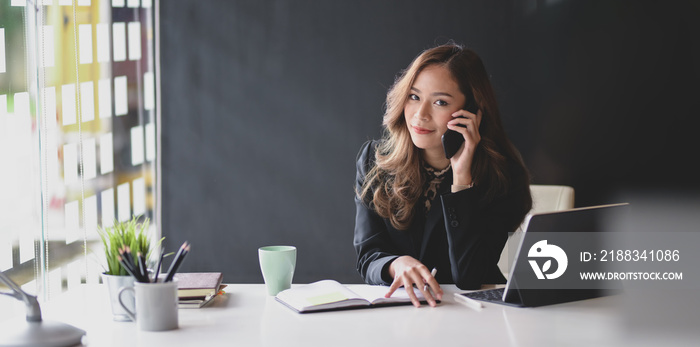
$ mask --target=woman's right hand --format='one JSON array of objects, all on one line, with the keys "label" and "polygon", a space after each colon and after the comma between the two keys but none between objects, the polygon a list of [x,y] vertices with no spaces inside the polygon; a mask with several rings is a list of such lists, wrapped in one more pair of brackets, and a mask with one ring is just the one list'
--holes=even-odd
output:
[{"label": "woman's right hand", "polygon": [[[403,286],[408,294],[411,301],[415,307],[420,307],[420,302],[412,289],[414,285],[419,289],[431,307],[436,307],[436,300],[442,300],[443,292],[438,283],[433,276],[428,268],[418,260],[410,256],[402,256],[395,259],[389,266],[389,273],[394,279],[385,297],[390,297],[399,287]],[[428,290],[429,287],[433,292]],[[434,298],[432,294],[436,294]]]},{"label": "woman's right hand", "polygon": [[482,118],[482,113],[479,109],[476,114],[470,112],[465,110],[460,110],[452,114],[453,119],[447,123],[448,129],[456,131],[464,137],[464,144],[450,160],[453,173],[453,185],[469,185],[473,183],[472,171],[473,161],[476,149],[481,140],[479,129]]}]

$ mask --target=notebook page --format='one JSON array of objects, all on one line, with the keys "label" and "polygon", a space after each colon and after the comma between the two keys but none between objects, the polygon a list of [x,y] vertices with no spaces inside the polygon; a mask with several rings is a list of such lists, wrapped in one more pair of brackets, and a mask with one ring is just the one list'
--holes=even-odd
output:
[{"label": "notebook page", "polygon": [[[390,298],[384,298],[385,294],[389,291],[390,286],[372,285],[358,285],[351,288],[353,292],[370,302],[375,303],[379,301],[392,302],[403,302],[410,301],[408,294],[404,287],[400,287],[394,292]],[[426,300],[419,290],[413,288],[417,298],[421,301]]]}]

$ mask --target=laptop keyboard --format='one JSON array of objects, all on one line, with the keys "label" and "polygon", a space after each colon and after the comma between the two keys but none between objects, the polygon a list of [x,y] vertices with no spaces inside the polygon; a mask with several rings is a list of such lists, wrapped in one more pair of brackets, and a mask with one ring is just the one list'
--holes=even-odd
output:
[{"label": "laptop keyboard", "polygon": [[494,289],[484,290],[465,293],[461,294],[467,297],[477,300],[492,302],[503,302],[502,299],[505,288],[498,288]]}]

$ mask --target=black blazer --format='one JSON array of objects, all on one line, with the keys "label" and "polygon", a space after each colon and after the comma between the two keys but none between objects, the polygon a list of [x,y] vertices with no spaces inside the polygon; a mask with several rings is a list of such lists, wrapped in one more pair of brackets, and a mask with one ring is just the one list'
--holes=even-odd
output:
[{"label": "black blazer", "polygon": [[[393,279],[388,276],[388,265],[398,256],[409,255],[419,260],[430,269],[438,268],[436,279],[441,283],[453,283],[462,289],[478,289],[482,284],[505,283],[505,279],[498,268],[497,264],[509,233],[516,230],[528,211],[521,211],[522,199],[530,199],[529,185],[525,184],[511,188],[508,194],[487,204],[482,201],[484,190],[479,185],[456,193],[450,193],[452,174],[450,170],[438,190],[440,197],[435,199],[426,215],[422,206],[415,206],[413,221],[407,230],[396,230],[388,219],[382,218],[364,201],[355,195],[356,213],[354,244],[357,255],[357,269],[367,284],[390,285]],[[371,141],[364,144],[358,155],[356,179],[356,190],[360,192],[367,172],[374,166],[376,142]],[[513,182],[525,181],[517,179]]]}]

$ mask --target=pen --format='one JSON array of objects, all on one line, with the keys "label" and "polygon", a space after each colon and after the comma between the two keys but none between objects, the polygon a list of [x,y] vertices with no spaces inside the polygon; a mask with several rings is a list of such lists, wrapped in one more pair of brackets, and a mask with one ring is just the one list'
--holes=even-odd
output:
[{"label": "pen", "polygon": [[461,293],[454,293],[454,295],[456,302],[460,303],[476,311],[481,311],[483,307],[482,303],[480,302],[460,294]]},{"label": "pen", "polygon": [[[434,278],[437,272],[437,268],[433,268],[431,271],[431,276]],[[426,283],[424,286],[424,290],[429,290],[429,287]],[[434,294],[431,289],[430,292],[430,294],[434,296]]]}]

